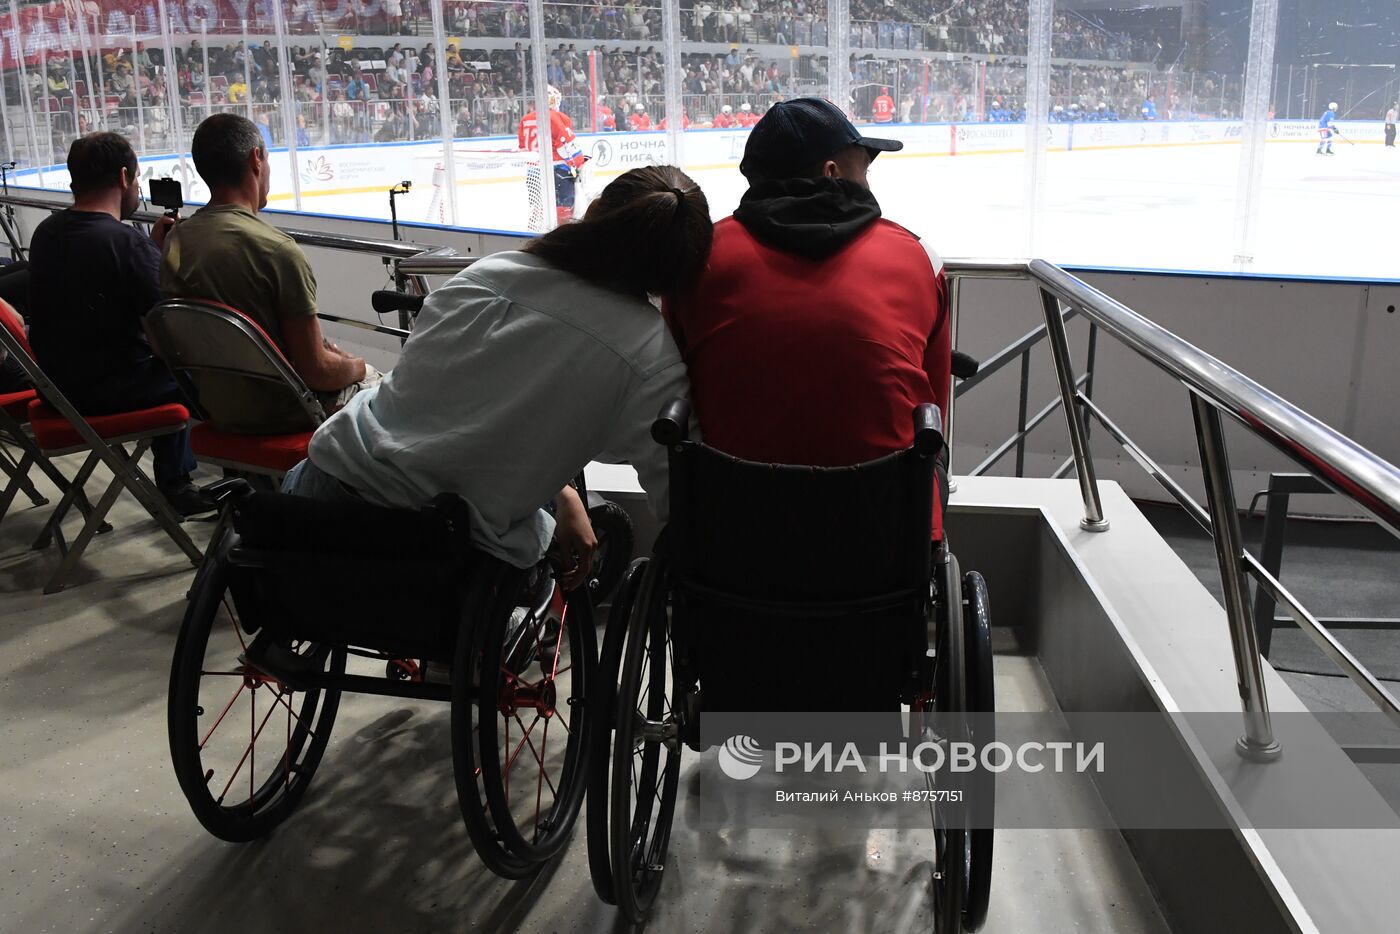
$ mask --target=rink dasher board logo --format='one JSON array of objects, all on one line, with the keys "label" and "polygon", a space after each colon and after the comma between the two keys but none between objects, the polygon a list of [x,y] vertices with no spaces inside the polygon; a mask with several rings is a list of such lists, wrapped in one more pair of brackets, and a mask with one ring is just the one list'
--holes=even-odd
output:
[{"label": "rink dasher board logo", "polygon": [[592,146],[593,162],[600,168],[616,163],[620,165],[633,166],[664,164],[667,159],[668,146],[666,138],[619,139],[615,141],[599,139]]}]

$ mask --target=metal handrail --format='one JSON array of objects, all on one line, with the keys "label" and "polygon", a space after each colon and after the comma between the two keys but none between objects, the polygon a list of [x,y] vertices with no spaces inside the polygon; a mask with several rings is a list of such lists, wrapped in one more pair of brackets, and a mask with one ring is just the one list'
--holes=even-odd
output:
[{"label": "metal handrail", "polygon": [[[392,259],[402,260],[417,256],[432,248],[428,245],[359,237],[342,234],[283,227],[272,224],[279,230],[293,238],[300,245],[348,252],[365,253]],[[0,203],[18,207],[54,211],[61,210],[68,205],[59,200],[11,192],[0,194]],[[164,215],[160,212],[142,209],[132,215],[130,219],[141,223],[154,224]],[[61,199],[63,193],[56,193]]]},{"label": "metal handrail", "polygon": [[[1085,507],[1084,528],[1093,532],[1106,529],[1087,440],[1087,417],[1093,417],[1211,536],[1215,546],[1245,722],[1237,750],[1248,759],[1271,762],[1281,751],[1272,730],[1257,632],[1249,611],[1245,580],[1249,575],[1294,617],[1299,626],[1390,718],[1400,724],[1400,703],[1242,544],[1221,416],[1225,413],[1301,465],[1330,488],[1363,507],[1393,534],[1400,535],[1400,470],[1241,373],[1061,269],[1041,260],[1022,263],[950,262],[944,267],[954,287],[967,278],[1024,278],[1038,287],[1046,323],[995,357],[999,368],[1018,355],[1022,358],[1021,430],[997,450],[1000,457],[1013,444],[1022,444],[1026,433],[1025,403],[1029,349],[1048,336],[1060,389],[1059,406],[1064,410]],[[1076,379],[1064,334],[1065,305],[1186,386],[1190,395],[1209,508],[1200,506],[1078,387],[1081,381],[1092,380],[1092,359],[1086,376]],[[956,322],[960,289],[953,287],[952,313]]]},{"label": "metal handrail", "polygon": [[1400,537],[1400,469],[1231,367],[1048,262],[1036,260],[1028,264],[1029,274],[1039,283],[1142,356],[1293,459],[1341,495],[1352,498],[1394,534]]}]

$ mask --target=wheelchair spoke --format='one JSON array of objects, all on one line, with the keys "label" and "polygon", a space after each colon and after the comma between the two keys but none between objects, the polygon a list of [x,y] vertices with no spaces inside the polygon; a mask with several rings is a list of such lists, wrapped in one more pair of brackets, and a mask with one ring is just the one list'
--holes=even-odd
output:
[{"label": "wheelchair spoke", "polygon": [[227,597],[221,601],[228,616],[235,635],[243,651],[246,653],[247,649],[247,645],[242,633],[241,628],[238,623],[237,618],[229,604]]},{"label": "wheelchair spoke", "polygon": [[[254,747],[258,738],[276,708],[275,703],[265,714],[261,724],[256,724],[256,716],[255,697],[249,707],[253,712],[250,722],[251,740],[221,793],[215,801],[222,806],[223,801],[242,768],[244,762],[249,762],[250,772],[250,788],[252,787],[254,766]],[[254,794],[250,791],[250,802]],[[249,694],[254,695],[256,691]]]},{"label": "wheelchair spoke", "polygon": [[[537,757],[540,763],[539,773],[537,777],[537,783],[534,826],[534,842],[538,842],[541,817],[542,798],[543,786],[548,780],[547,771],[544,764],[544,758],[547,754],[547,748],[549,721],[546,720],[541,742],[540,753]],[[552,782],[549,782],[551,791],[557,798],[557,792]]]},{"label": "wheelchair spoke", "polygon": [[[527,737],[527,743],[536,761],[540,765],[541,775],[545,777],[543,780],[549,784],[552,792],[557,795],[557,790],[547,775],[547,769],[542,755],[544,748],[544,743],[543,739],[540,750],[536,751],[533,741]],[[547,734],[549,722],[550,721],[546,720],[543,735],[547,740]],[[516,722],[519,723],[518,717]]]},{"label": "wheelchair spoke", "polygon": [[197,748],[202,751],[214,732],[222,722],[229,711],[247,686],[246,683],[242,683],[226,705],[213,725],[201,740]]},{"label": "wheelchair spoke", "polygon": [[285,690],[275,696],[274,701],[280,704],[286,708],[288,712],[289,718],[295,718],[299,726],[306,729],[308,736],[313,738],[317,735],[314,730],[302,720],[301,715],[294,711],[291,705],[286,698],[290,696],[293,692],[289,690]]}]

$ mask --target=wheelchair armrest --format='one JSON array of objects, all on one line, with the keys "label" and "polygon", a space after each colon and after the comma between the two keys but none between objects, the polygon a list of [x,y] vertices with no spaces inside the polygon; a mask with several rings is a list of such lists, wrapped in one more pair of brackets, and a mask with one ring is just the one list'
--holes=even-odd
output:
[{"label": "wheelchair armrest", "polygon": [[416,315],[422,308],[426,296],[408,294],[392,290],[378,290],[372,293],[371,302],[374,311],[381,314],[394,313],[401,311],[405,311]]},{"label": "wheelchair armrest", "polygon": [[691,411],[690,401],[683,399],[673,399],[665,405],[652,426],[651,433],[654,440],[659,444],[666,446],[678,444],[688,439],[688,433]]},{"label": "wheelchair armrest", "polygon": [[925,403],[916,407],[914,413],[914,439],[913,446],[922,456],[935,456],[941,452],[943,445],[941,414],[937,406],[931,403]]}]

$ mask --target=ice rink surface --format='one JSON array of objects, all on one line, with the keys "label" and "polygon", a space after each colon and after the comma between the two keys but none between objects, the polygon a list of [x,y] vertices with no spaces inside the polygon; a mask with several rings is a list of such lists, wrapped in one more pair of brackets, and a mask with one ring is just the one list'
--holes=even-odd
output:
[{"label": "ice rink surface", "polygon": [[[1400,218],[1400,151],[1373,144],[1337,144],[1334,156],[1316,155],[1312,143],[1274,142],[1266,147],[1264,181],[1250,264],[1237,264],[1236,196],[1241,148],[1233,144],[1048,152],[1041,211],[1033,245],[1027,240],[1025,154],[979,154],[950,157],[900,153],[881,156],[872,167],[870,181],[887,217],[909,227],[947,257],[1021,257],[1030,254],[1066,265],[1400,280],[1400,239],[1393,231]],[[457,178],[459,226],[523,231],[528,224],[525,180],[485,180],[463,169]],[[692,175],[706,192],[716,220],[732,212],[747,185],[735,166],[693,168]],[[387,199],[382,192],[308,196],[303,205],[306,211],[388,219]],[[432,195],[432,159],[424,160],[412,193],[399,200],[400,219],[426,220]],[[595,191],[616,175],[615,171],[594,177]],[[430,243],[429,230],[413,236]]]}]

